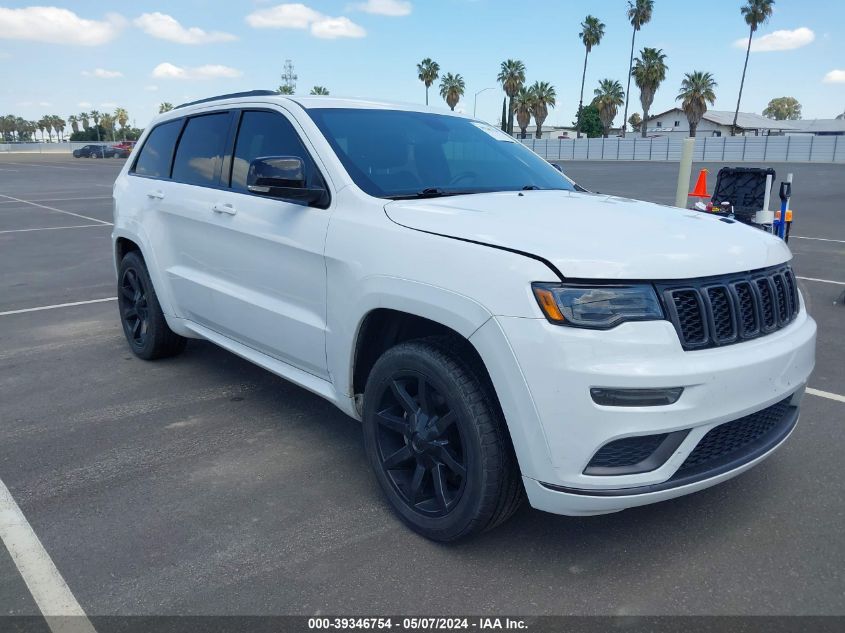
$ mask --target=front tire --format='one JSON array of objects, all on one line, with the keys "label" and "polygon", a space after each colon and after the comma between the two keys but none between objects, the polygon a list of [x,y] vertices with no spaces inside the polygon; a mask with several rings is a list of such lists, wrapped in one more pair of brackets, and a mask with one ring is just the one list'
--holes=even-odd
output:
[{"label": "front tire", "polygon": [[491,388],[448,337],[432,337],[403,343],[387,351],[375,364],[365,387],[363,425],[365,450],[376,477],[393,509],[408,526],[425,537],[439,541],[452,541],[492,528],[509,518],[521,504],[523,493],[518,468],[499,406]]},{"label": "front tire", "polygon": [[144,260],[138,251],[131,251],[122,258],[118,274],[118,303],[121,321],[126,338],[133,353],[140,358],[150,360],[172,356],[181,352],[185,347],[187,339],[176,334],[169,328],[160,306]]}]

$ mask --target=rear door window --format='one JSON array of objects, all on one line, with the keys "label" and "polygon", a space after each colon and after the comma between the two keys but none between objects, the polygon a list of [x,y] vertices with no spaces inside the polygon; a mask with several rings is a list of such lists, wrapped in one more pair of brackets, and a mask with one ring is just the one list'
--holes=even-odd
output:
[{"label": "rear door window", "polygon": [[225,145],[229,130],[230,112],[223,112],[193,117],[188,120],[178,145],[173,167],[172,178],[183,183],[204,186],[215,185],[218,181],[225,152]]},{"label": "rear door window", "polygon": [[[170,166],[177,137],[182,126],[182,119],[161,124],[153,129],[142,147],[134,168],[134,173],[143,176],[165,178],[170,176]],[[88,147],[93,149],[93,145]]]},{"label": "rear door window", "polygon": [[313,162],[291,123],[281,114],[263,111],[244,111],[242,116],[232,164],[231,186],[235,191],[248,192],[246,182],[250,163],[257,158],[270,157],[298,157],[304,162],[307,183],[312,184],[315,178],[315,171]]}]

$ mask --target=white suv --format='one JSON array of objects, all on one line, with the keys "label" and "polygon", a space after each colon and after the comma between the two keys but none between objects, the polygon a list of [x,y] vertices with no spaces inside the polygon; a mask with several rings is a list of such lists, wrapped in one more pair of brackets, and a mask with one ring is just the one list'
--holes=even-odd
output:
[{"label": "white suv", "polygon": [[333,402],[363,424],[364,448],[379,483],[397,515],[426,537],[446,541],[487,529],[509,518],[526,493],[532,507],[568,516],[607,513],[684,495],[727,480],[767,458],[791,434],[814,358],[816,325],[804,308],[784,242],[751,227],[696,212],[581,191],[553,167],[494,127],[464,116],[408,106],[320,97],[290,98],[256,91],[185,104],[151,123],[115,183],[114,247],[120,314],[127,339],[136,356],[150,360],[178,353],[188,337],[206,339]]}]

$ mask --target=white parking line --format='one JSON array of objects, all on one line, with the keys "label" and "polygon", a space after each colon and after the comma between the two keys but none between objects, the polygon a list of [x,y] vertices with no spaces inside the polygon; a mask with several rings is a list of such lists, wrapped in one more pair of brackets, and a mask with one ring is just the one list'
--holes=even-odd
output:
[{"label": "white parking line", "polygon": [[841,243],[845,243],[845,240],[841,240],[825,238],[812,237],[798,236],[790,236],[790,238],[795,239],[799,239],[819,241],[832,242]]},{"label": "white parking line", "polygon": [[0,194],[0,197],[19,202],[28,204],[37,207],[52,211],[69,215],[111,226],[112,223],[103,221],[96,218],[91,217],[67,211],[44,205],[34,202],[13,197],[8,195]]},{"label": "white parking line", "polygon": [[105,224],[89,224],[87,225],[61,226],[53,227],[46,227],[25,229],[5,230],[0,231],[0,234],[29,232],[55,230],[72,229],[100,227],[108,226]]},{"label": "white parking line", "polygon": [[0,537],[45,619],[53,633],[95,633],[95,629],[76,599],[4,483],[0,480]]},{"label": "white parking line", "polygon": [[845,282],[830,280],[815,278],[796,276],[796,278],[801,280],[810,281],[840,285],[845,285]]},{"label": "white parking line", "polygon": [[104,298],[59,304],[30,308],[0,312],[0,316],[4,316],[55,309],[68,307],[113,301],[115,301],[118,297],[110,297]]},{"label": "white parking line", "polygon": [[[39,203],[48,202],[52,202],[94,200],[111,200],[112,196],[87,196],[85,197],[52,198],[28,200],[28,202],[35,202]],[[0,204],[15,204],[16,200],[7,200],[5,201],[0,201]]]},{"label": "white parking line", "polygon": [[845,396],[833,393],[815,389],[811,388],[806,388],[806,393],[816,396],[826,398],[828,399],[845,403]]}]

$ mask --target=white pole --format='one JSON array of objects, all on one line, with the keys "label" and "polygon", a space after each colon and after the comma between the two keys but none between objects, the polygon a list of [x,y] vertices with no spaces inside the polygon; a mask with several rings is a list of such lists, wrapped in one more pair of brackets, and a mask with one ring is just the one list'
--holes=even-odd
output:
[{"label": "white pole", "polygon": [[679,168],[675,202],[675,207],[687,208],[687,204],[690,182],[692,166],[693,152],[695,144],[695,138],[690,137],[682,140],[682,150]]},{"label": "white pole", "polygon": [[774,214],[770,210],[770,205],[772,181],[772,177],[770,173],[766,178],[764,201],[762,210],[756,214],[755,221],[759,225],[771,224],[774,218]]}]

